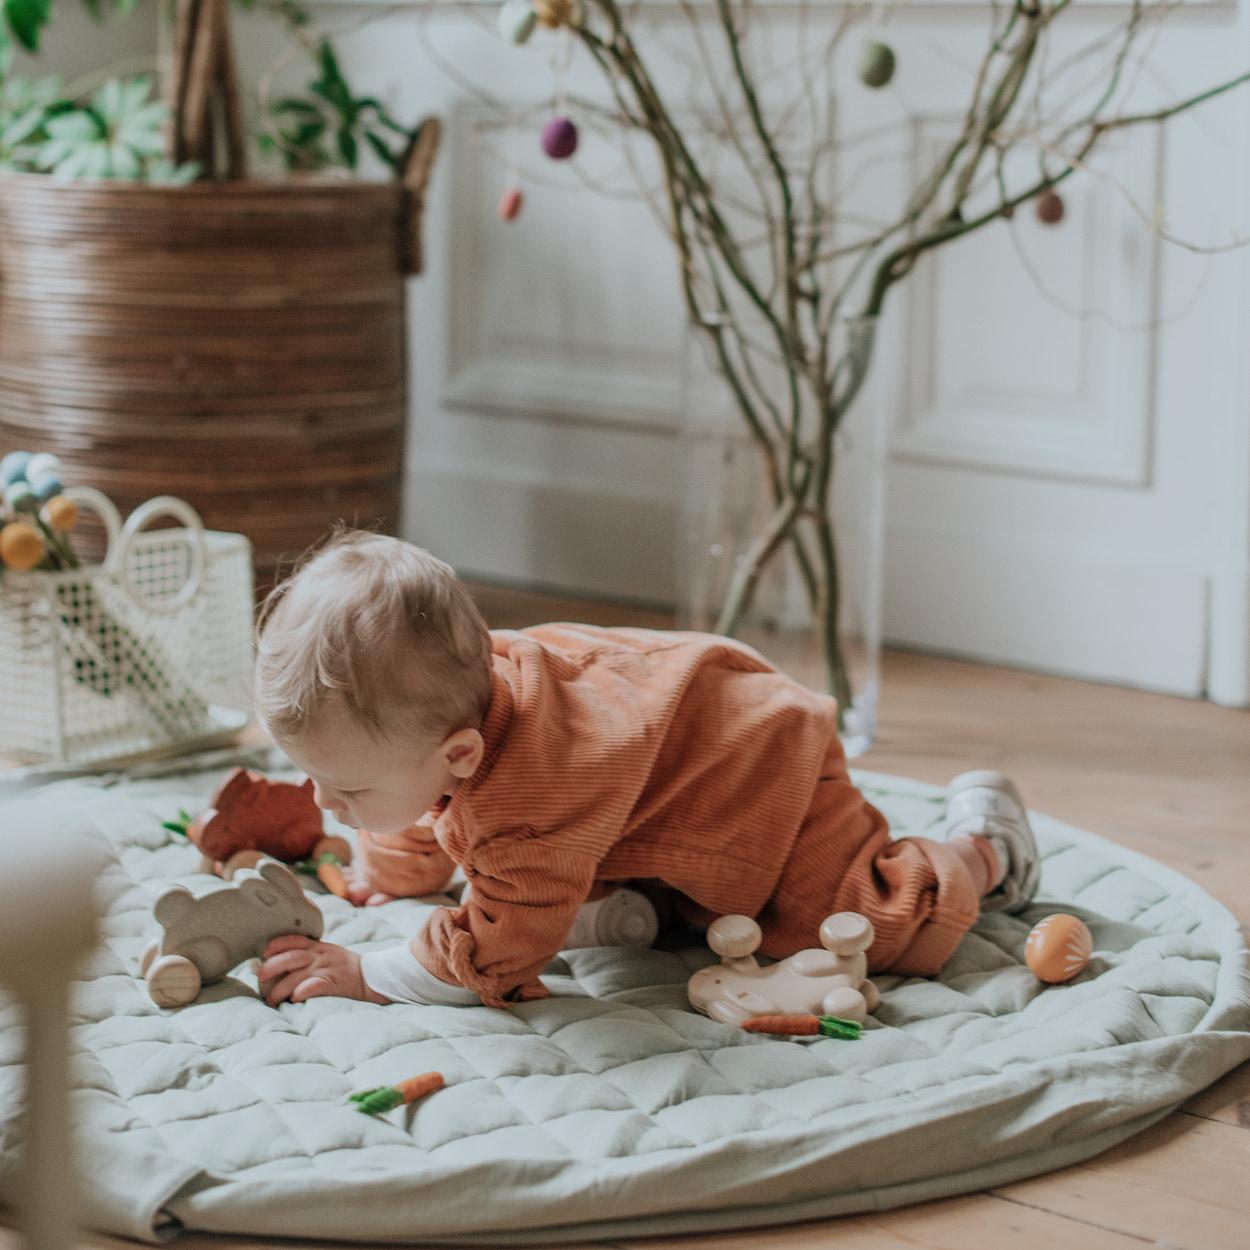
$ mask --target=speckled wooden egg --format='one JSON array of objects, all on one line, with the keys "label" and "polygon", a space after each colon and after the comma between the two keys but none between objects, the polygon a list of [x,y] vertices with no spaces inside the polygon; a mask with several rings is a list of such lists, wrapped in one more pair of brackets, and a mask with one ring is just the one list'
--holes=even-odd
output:
[{"label": "speckled wooden egg", "polygon": [[1026,940],[1025,961],[1032,972],[1041,980],[1048,983],[1061,983],[1073,979],[1088,965],[1092,952],[1092,937],[1086,925],[1071,914],[1057,913],[1046,918],[1033,927]]}]

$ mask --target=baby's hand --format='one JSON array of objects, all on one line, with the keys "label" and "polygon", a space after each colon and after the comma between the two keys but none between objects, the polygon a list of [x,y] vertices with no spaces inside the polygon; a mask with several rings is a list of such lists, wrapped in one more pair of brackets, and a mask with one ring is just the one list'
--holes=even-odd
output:
[{"label": "baby's hand", "polygon": [[275,937],[265,946],[258,974],[262,995],[271,1008],[288,998],[294,1004],[312,997],[328,995],[351,998],[382,1004],[392,1001],[370,990],[363,979],[360,955],[344,947],[294,934]]},{"label": "baby's hand", "polygon": [[363,872],[355,872],[348,876],[347,884],[349,900],[357,906],[378,905],[392,901],[398,896],[376,889]]}]

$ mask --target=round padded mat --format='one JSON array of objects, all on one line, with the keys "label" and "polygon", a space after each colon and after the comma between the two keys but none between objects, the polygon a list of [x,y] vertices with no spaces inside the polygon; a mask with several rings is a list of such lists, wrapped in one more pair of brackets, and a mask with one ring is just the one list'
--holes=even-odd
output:
[{"label": "round padded mat", "polygon": [[[329,997],[268,1009],[245,969],[178,1011],[155,1008],[136,975],[155,893],[176,880],[200,890],[220,883],[194,873],[199,854],[159,825],[179,809],[203,806],[233,756],[217,755],[149,769],[146,776],[54,779],[26,798],[0,782],[0,817],[48,838],[67,826],[107,837],[118,857],[100,884],[108,905],[103,944],[74,990],[75,1102],[89,1221],[103,1230],[154,1240],[183,1228],[250,1234],[504,1245],[745,1227],[893,1206],[1005,1183],[1084,1159],[1139,1131],[1250,1055],[1250,964],[1232,915],[1183,876],[1094,835],[1033,814],[1044,861],[1040,897],[1024,915],[984,917],[936,979],[878,977],[883,1002],[861,1040],[781,1039],[745,1034],[689,1011],[684,980],[713,958],[705,949],[566,951],[546,972],[553,997],[510,1009],[378,1006]],[[1070,985],[1044,987],[1021,962],[1029,926],[1056,909],[1077,913],[1092,929],[1092,964]],[[415,932],[432,904],[409,899],[364,910],[323,894],[327,938],[364,950]],[[942,791],[917,782],[862,772],[855,777],[901,835],[935,829],[942,817]],[[20,1032],[12,1003],[0,1003],[0,1198],[14,1194]],[[373,1120],[358,1113],[346,1095],[434,1068],[447,1086],[418,1104]],[[280,756],[237,758],[283,776]]]}]

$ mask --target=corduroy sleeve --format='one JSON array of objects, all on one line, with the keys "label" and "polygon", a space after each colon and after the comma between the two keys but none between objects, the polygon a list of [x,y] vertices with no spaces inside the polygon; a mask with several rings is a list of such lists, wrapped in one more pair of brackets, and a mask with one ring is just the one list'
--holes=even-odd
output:
[{"label": "corduroy sleeve", "polygon": [[506,1007],[509,997],[535,998],[545,993],[535,978],[559,950],[594,881],[597,859],[592,855],[558,845],[556,841],[519,834],[495,837],[479,848],[463,869],[471,887],[469,901],[461,907],[437,909],[412,944],[419,961],[440,980],[473,989],[487,1006]]}]

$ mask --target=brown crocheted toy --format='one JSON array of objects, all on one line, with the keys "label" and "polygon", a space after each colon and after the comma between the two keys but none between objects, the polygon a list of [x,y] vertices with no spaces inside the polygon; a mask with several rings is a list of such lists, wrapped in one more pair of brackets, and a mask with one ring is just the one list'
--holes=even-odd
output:
[{"label": "brown crocheted toy", "polygon": [[311,778],[300,784],[271,780],[254,771],[236,768],[225,778],[211,801],[211,806],[194,819],[166,823],[166,827],[182,832],[202,851],[201,871],[212,872],[229,880],[240,867],[252,867],[265,856],[290,864],[311,859],[315,863],[328,853],[340,864],[351,863],[351,847],[345,838],[324,835],[322,812],[315,802]]}]

